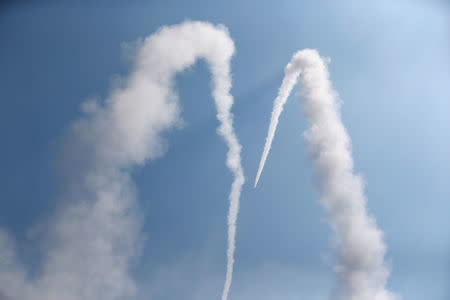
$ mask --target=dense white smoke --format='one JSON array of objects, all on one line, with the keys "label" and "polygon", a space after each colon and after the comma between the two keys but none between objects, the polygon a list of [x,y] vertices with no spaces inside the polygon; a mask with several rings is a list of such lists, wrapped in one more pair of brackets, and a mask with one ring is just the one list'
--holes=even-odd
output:
[{"label": "dense white smoke", "polygon": [[320,178],[321,202],[327,212],[327,219],[334,231],[338,262],[335,270],[338,276],[338,282],[337,291],[332,295],[332,299],[347,300],[387,300],[398,299],[395,295],[384,289],[389,272],[384,263],[384,258],[386,247],[383,241],[382,233],[377,227],[374,219],[366,213],[366,198],[364,194],[364,184],[361,178],[354,174],[351,147],[351,141],[341,121],[339,106],[337,102],[337,93],[333,90],[326,65],[323,60],[315,50],[307,49],[296,53],[285,69],[285,77],[274,104],[270,126],[255,183],[256,186],[269,151],[283,106],[293,87],[298,79],[301,86],[301,97],[303,101],[303,112],[309,123],[310,127],[305,134],[309,149],[312,154],[317,172]]},{"label": "dense white smoke", "polygon": [[138,49],[132,71],[121,87],[114,89],[104,103],[90,100],[83,104],[84,116],[72,124],[66,137],[63,158],[66,180],[64,206],[49,225],[44,238],[45,254],[41,268],[31,277],[19,261],[13,240],[4,232],[0,230],[0,300],[114,300],[133,295],[136,288],[129,269],[131,261],[138,254],[141,230],[140,221],[130,170],[162,155],[164,151],[164,141],[160,134],[180,123],[180,112],[177,96],[173,90],[174,75],[195,63],[197,59],[205,59],[211,69],[213,93],[220,125],[218,131],[229,147],[226,163],[234,175],[230,196],[230,206],[228,218],[228,264],[223,299],[227,298],[232,277],[236,224],[241,190],[244,180],[240,156],[241,147],[233,130],[231,108],[233,101],[231,94],[230,61],[234,51],[234,44],[225,27],[212,25],[208,23],[190,21],[179,25],[164,27],[144,40]]}]

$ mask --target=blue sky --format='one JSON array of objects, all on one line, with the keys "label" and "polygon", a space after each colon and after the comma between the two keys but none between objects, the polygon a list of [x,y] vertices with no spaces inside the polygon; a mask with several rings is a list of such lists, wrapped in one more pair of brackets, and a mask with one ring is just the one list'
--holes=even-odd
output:
[{"label": "blue sky", "polygon": [[[62,2],[6,4],[0,7],[0,89],[3,95],[0,124],[2,138],[0,180],[0,227],[9,232],[18,245],[18,255],[31,277],[37,274],[43,256],[38,231],[59,209],[58,195],[62,193],[58,156],[62,136],[70,123],[80,117],[80,104],[88,97],[106,98],[118,77],[126,76],[132,67],[132,43],[155,32],[160,26],[176,24],[188,19],[226,24],[237,48],[232,63],[235,129],[242,146],[242,161],[247,182],[244,186],[238,223],[236,261],[230,299],[327,299],[333,288],[331,233],[325,220],[313,174],[313,167],[301,134],[307,127],[296,96],[291,96],[282,115],[271,153],[257,189],[252,186],[266,134],[273,102],[283,77],[283,69],[295,51],[305,48],[316,48],[324,56],[331,57],[330,70],[331,79],[343,102],[342,119],[351,137],[356,169],[367,181],[368,208],[385,234],[388,260],[393,267],[387,286],[407,299],[448,299],[450,295],[450,188],[448,184],[450,143],[450,31],[450,9],[447,1],[411,1],[364,3],[360,1],[246,1],[224,1],[213,5],[208,1],[101,1],[96,4]],[[144,220],[145,240],[141,257],[132,264],[132,275],[141,289],[134,299],[219,299],[224,279],[225,265],[227,199],[232,176],[224,164],[226,146],[216,134],[217,122],[209,84],[210,74],[204,61],[176,76],[176,90],[179,95],[185,127],[165,133],[168,148],[164,156],[132,171]]]}]

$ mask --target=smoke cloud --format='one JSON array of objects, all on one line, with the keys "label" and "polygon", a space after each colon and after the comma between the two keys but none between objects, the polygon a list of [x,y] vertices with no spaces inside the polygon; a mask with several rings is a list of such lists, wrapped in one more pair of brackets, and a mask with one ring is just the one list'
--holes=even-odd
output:
[{"label": "smoke cloud", "polygon": [[231,93],[230,61],[234,51],[234,44],[225,27],[212,25],[208,23],[187,21],[179,25],[164,27],[141,42],[137,51],[132,70],[121,86],[114,89],[103,103],[93,100],[86,101],[82,106],[83,116],[71,125],[64,139],[63,160],[67,193],[62,197],[65,204],[50,223],[45,234],[45,257],[36,275],[30,276],[18,257],[14,241],[6,232],[0,230],[0,298],[11,300],[108,300],[121,299],[135,294],[136,287],[129,270],[131,263],[139,254],[141,231],[141,218],[130,173],[133,167],[142,166],[150,160],[156,159],[164,153],[165,144],[161,134],[180,123],[180,110],[177,96],[173,89],[175,74],[194,64],[199,59],[206,59],[212,74],[212,92],[217,110],[217,117],[220,122],[218,133],[224,140],[229,148],[226,159],[226,164],[234,176],[229,198],[227,268],[227,274],[222,299],[226,299],[231,285],[235,244],[236,222],[239,206],[239,199],[244,181],[240,155],[241,148],[233,129],[233,117],[230,111],[233,101]]},{"label": "smoke cloud", "polygon": [[384,262],[386,247],[383,241],[383,233],[377,228],[374,218],[368,215],[366,208],[367,199],[364,194],[364,182],[359,176],[354,174],[351,147],[351,141],[341,120],[337,93],[333,90],[329,77],[327,66],[316,50],[306,49],[296,53],[286,67],[285,74],[278,96],[275,100],[271,120],[265,145],[255,182],[257,184],[269,152],[281,112],[286,101],[293,87],[298,79],[301,86],[301,97],[303,101],[303,112],[309,123],[310,127],[304,135],[315,164],[316,171],[320,177],[321,203],[325,208],[327,213],[327,219],[335,234],[334,239],[339,264],[335,268],[338,277],[337,282],[337,289],[331,298],[342,300],[388,300],[399,299],[396,295],[386,290],[385,285],[390,272]]}]

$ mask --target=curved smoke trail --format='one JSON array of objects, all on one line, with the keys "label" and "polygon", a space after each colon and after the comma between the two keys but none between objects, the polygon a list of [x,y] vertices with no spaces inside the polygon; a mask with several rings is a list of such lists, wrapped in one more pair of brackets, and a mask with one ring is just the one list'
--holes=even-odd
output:
[{"label": "curved smoke trail", "polygon": [[384,288],[389,272],[384,263],[384,258],[386,247],[382,238],[382,233],[377,227],[374,219],[367,214],[363,183],[360,177],[354,174],[351,150],[351,141],[341,121],[339,107],[336,101],[337,95],[332,87],[326,65],[316,50],[306,49],[296,53],[285,69],[285,77],[275,101],[268,133],[255,183],[256,186],[268,155],[280,115],[287,98],[298,79],[301,86],[301,94],[303,102],[303,112],[309,123],[310,127],[305,134],[309,149],[312,154],[317,172],[320,178],[321,202],[327,212],[328,220],[335,234],[338,263],[336,270],[338,277],[338,292],[331,298],[346,300],[387,300],[398,299],[395,295]]},{"label": "curved smoke trail", "polygon": [[124,81],[123,86],[114,89],[104,103],[89,100],[82,105],[84,116],[72,124],[66,137],[63,157],[64,169],[67,181],[65,199],[69,200],[48,227],[48,248],[39,275],[31,279],[17,257],[13,240],[4,232],[0,231],[0,298],[15,300],[80,300],[117,300],[134,294],[136,288],[129,271],[131,260],[136,256],[141,232],[141,226],[130,170],[162,155],[164,151],[164,141],[160,134],[180,123],[180,111],[177,97],[173,89],[174,76],[200,59],[205,59],[212,73],[213,95],[220,124],[218,131],[228,145],[226,164],[234,176],[229,198],[227,268],[226,278],[222,300],[227,298],[232,278],[236,225],[240,196],[244,178],[240,156],[241,148],[233,129],[233,117],[230,111],[234,100],[231,94],[230,60],[234,52],[234,44],[225,27],[202,22],[189,22],[162,28],[156,33],[146,38],[138,49],[131,74]]}]

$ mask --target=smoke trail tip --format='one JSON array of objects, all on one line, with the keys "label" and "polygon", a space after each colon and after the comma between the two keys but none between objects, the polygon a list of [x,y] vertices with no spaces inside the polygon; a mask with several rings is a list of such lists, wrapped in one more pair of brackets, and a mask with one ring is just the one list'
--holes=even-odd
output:
[{"label": "smoke trail tip", "polygon": [[261,172],[259,170],[256,176],[254,184],[254,188],[256,188],[259,181],[260,176]]}]

